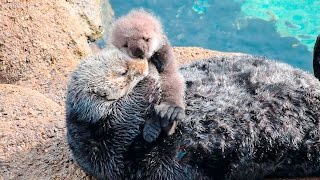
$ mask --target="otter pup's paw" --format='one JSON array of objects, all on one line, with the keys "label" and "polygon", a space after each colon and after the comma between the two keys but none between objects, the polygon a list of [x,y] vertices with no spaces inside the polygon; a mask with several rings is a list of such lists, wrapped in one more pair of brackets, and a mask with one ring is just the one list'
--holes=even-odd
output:
[{"label": "otter pup's paw", "polygon": [[146,141],[150,143],[151,142],[155,141],[158,137],[160,134],[161,130],[160,123],[159,121],[154,121],[154,120],[152,121],[146,121],[146,123],[143,130],[143,137]]},{"label": "otter pup's paw", "polygon": [[179,121],[185,118],[185,112],[183,108],[174,105],[170,105],[166,103],[161,103],[160,105],[156,105],[154,108],[155,112],[160,118],[160,124],[162,128],[168,127],[170,125],[175,121]]},{"label": "otter pup's paw", "polygon": [[163,60],[160,55],[160,54],[156,52],[150,59],[150,60],[156,67],[158,72],[161,73],[164,71],[165,66]]}]

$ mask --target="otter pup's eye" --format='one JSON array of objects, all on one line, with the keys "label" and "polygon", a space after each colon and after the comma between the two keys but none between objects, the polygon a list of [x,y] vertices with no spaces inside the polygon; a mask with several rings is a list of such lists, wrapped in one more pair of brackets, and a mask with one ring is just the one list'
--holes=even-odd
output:
[{"label": "otter pup's eye", "polygon": [[150,38],[142,38],[147,42],[149,42]]},{"label": "otter pup's eye", "polygon": [[123,47],[128,48],[128,43],[127,43],[123,45]]}]

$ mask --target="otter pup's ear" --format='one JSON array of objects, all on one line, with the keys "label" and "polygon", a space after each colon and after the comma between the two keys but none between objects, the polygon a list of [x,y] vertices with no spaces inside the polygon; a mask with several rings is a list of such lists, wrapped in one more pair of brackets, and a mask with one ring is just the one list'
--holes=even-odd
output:
[{"label": "otter pup's ear", "polygon": [[320,80],[320,34],[319,34],[316,41],[314,48],[313,63],[313,68],[315,77]]}]

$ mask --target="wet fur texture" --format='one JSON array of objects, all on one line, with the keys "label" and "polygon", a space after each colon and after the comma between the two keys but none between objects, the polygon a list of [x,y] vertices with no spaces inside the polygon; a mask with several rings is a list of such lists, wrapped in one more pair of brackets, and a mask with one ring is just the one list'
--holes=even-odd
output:
[{"label": "wet fur texture", "polygon": [[[96,106],[97,102],[105,102],[95,98],[89,93],[83,93],[76,97],[68,94],[67,103],[67,123],[69,144],[76,160],[82,168],[99,179],[161,179],[165,180],[218,179],[262,179],[268,177],[293,177],[320,176],[320,136],[319,132],[320,102],[320,82],[310,74],[283,64],[251,56],[238,56],[234,57],[215,58],[198,62],[182,67],[181,71],[186,80],[187,117],[179,123],[176,133],[171,136],[162,136],[152,143],[147,143],[143,138],[141,131],[152,110],[152,106],[161,95],[161,91],[156,88],[159,82],[156,77],[157,72],[153,71],[136,85],[129,94],[122,97],[110,105],[103,108]],[[83,108],[90,105],[89,113],[103,115],[93,121],[89,121],[82,116]],[[84,88],[72,83],[68,86],[79,90]],[[86,99],[86,106],[78,103],[80,99]],[[182,152],[186,152],[184,156],[179,156]]]},{"label": "wet fur texture", "polygon": [[[66,115],[68,143],[73,154],[75,160],[87,173],[92,175],[99,179],[118,179],[123,176],[125,165],[125,157],[129,147],[137,135],[140,134],[139,126],[144,124],[145,119],[148,119],[148,111],[159,100],[152,94],[159,91],[159,86],[157,85],[158,77],[156,73],[155,76],[148,76],[149,68],[152,73],[152,67],[149,67],[147,60],[137,60],[133,59],[116,49],[106,49],[95,55],[88,57],[82,60],[79,66],[73,73],[69,82],[66,103]],[[157,71],[154,66],[154,72]]]},{"label": "wet fur texture", "polygon": [[183,119],[185,114],[184,112],[185,108],[184,96],[185,90],[184,81],[182,75],[179,73],[177,64],[174,55],[174,53],[169,41],[163,32],[161,24],[158,18],[146,11],[141,9],[131,11],[126,15],[115,21],[112,27],[110,38],[110,43],[127,54],[132,57],[146,57],[155,65],[160,73],[161,79],[161,87],[162,91],[161,104],[155,106],[155,115],[151,122],[147,122],[144,132],[146,140],[150,142],[155,140],[160,133],[161,127],[170,135],[173,134],[176,124],[173,120],[177,120],[179,121]]},{"label": "wet fur texture", "polygon": [[320,81],[320,35],[318,35],[314,48],[313,63],[313,68],[315,77],[317,77]]}]

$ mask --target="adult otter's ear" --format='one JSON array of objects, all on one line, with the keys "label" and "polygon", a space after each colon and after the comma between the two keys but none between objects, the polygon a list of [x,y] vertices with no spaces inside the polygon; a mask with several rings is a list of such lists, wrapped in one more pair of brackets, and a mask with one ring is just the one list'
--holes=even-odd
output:
[{"label": "adult otter's ear", "polygon": [[315,77],[320,80],[320,34],[319,34],[316,41],[314,48],[313,63],[313,68]]}]

